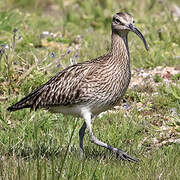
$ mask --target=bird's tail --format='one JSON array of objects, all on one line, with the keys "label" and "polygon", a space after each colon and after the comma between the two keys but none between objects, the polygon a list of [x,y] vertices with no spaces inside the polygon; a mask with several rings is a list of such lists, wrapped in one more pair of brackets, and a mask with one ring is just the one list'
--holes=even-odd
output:
[{"label": "bird's tail", "polygon": [[32,106],[29,101],[27,97],[26,97],[22,99],[18,102],[14,104],[7,108],[8,111],[14,111],[19,110],[25,108],[32,108]]},{"label": "bird's tail", "polygon": [[38,98],[40,93],[41,93],[41,86],[40,88],[35,90],[25,97],[18,102],[14,104],[7,108],[8,111],[14,111],[19,110],[25,108],[35,109],[36,111],[37,107],[37,104],[35,103]]}]

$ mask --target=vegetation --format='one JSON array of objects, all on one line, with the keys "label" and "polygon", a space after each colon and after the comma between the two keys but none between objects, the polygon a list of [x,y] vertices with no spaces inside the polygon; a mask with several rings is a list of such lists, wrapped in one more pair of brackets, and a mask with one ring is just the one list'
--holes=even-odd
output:
[{"label": "vegetation", "polygon": [[163,67],[170,66],[180,70],[179,60],[180,52],[180,20],[175,11],[174,6],[180,7],[180,0],[160,0],[134,1],[102,0],[96,1],[64,0],[41,0],[35,1],[19,0],[0,2],[0,179],[103,179],[178,179],[180,175],[180,90],[179,73],[175,75],[166,77],[171,83],[166,83],[159,74],[155,74],[153,78],[156,86],[151,86],[145,81],[143,85],[135,88],[130,88],[118,109],[103,114],[95,120],[93,125],[94,133],[101,139],[119,148],[140,159],[138,164],[129,163],[118,159],[106,150],[90,143],[87,135],[85,135],[85,156],[80,160],[79,155],[79,144],[78,131],[83,121],[72,117],[59,114],[51,114],[42,110],[35,112],[30,112],[26,109],[12,113],[7,112],[6,108],[11,104],[16,102],[46,81],[52,76],[70,64],[91,59],[104,54],[110,48],[111,18],[115,12],[123,11],[128,12],[134,16],[136,25],[142,32],[148,42],[150,51],[146,52],[141,41],[132,33],[129,34],[129,43],[131,55],[131,69],[153,69],[159,66]]}]

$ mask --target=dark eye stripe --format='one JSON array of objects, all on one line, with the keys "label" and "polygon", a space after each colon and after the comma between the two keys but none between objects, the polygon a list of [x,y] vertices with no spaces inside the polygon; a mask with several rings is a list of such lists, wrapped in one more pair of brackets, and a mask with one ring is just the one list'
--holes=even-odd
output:
[{"label": "dark eye stripe", "polygon": [[113,18],[113,21],[117,24],[124,25],[119,19],[115,18]]}]

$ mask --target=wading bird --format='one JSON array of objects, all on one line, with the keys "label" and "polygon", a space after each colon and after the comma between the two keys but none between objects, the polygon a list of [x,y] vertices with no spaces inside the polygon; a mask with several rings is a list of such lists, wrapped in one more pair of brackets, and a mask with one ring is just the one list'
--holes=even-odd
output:
[{"label": "wading bird", "polygon": [[85,120],[79,131],[80,145],[80,152],[83,153],[83,138],[87,127],[90,139],[92,143],[104,147],[118,155],[121,159],[136,162],[139,160],[132,157],[120,149],[113,147],[101,141],[93,134],[92,127],[92,119],[98,114],[111,108],[119,103],[126,91],[130,82],[131,77],[130,64],[130,58],[128,44],[128,32],[133,32],[141,38],[145,46],[146,50],[148,50],[148,46],[144,37],[138,29],[134,25],[133,17],[127,13],[116,13],[113,17],[111,27],[112,25],[112,36],[111,47],[108,53],[95,59],[70,66],[58,73],[47,82],[37,89],[32,92],[21,100],[7,109],[9,111],[14,111],[29,107],[32,110],[36,110],[40,108],[43,108],[53,113],[71,114],[76,117],[81,117]]}]

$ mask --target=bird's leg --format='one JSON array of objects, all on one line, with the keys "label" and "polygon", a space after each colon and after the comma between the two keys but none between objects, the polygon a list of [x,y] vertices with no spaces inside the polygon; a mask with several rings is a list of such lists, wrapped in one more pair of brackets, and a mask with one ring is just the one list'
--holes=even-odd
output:
[{"label": "bird's leg", "polygon": [[80,147],[80,157],[84,156],[83,155],[84,150],[83,147],[83,140],[86,128],[86,124],[85,121],[79,131]]},{"label": "bird's leg", "polygon": [[91,120],[91,116],[90,112],[86,112],[86,114],[84,116],[85,121],[88,129],[91,142],[97,145],[104,147],[113,152],[117,154],[117,158],[119,156],[122,160],[126,160],[134,162],[138,162],[138,159],[132,157],[128,155],[123,151],[122,150],[111,146],[99,140],[98,139],[97,137],[93,135],[92,128]]}]

